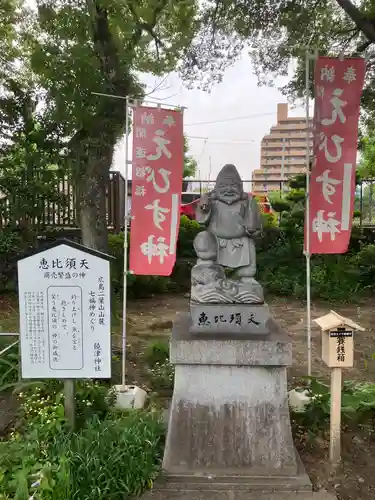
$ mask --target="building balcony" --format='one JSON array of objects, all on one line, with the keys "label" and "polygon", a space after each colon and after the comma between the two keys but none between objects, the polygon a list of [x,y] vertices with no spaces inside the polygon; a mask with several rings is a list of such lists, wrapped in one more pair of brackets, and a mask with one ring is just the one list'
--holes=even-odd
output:
[{"label": "building balcony", "polygon": [[[288,144],[284,152],[284,157],[287,158],[297,156],[301,157],[306,155],[306,148],[300,145],[300,149],[296,149],[296,146],[290,148]],[[263,147],[261,150],[261,157],[264,158],[269,158],[276,157],[281,159],[283,155],[283,149],[281,148],[274,149],[268,148]]]},{"label": "building balcony", "polygon": [[[279,131],[285,131],[285,130],[293,132],[295,131],[306,130],[306,122],[298,124],[293,123],[289,124],[279,124],[271,127],[271,133]],[[312,121],[311,120],[310,123],[309,127],[310,129],[312,125]]]},{"label": "building balcony", "polygon": [[[276,139],[282,143],[282,142],[284,138],[287,143],[289,138],[290,141],[295,141],[296,139],[300,139],[304,138],[306,141],[306,132],[305,130],[300,132],[294,132],[294,133],[287,131],[282,132],[284,133],[276,132],[275,132],[271,134],[265,135],[262,140],[262,147],[267,141],[270,145],[272,144],[273,145],[276,141]],[[310,134],[312,138],[312,134],[310,130]]]}]

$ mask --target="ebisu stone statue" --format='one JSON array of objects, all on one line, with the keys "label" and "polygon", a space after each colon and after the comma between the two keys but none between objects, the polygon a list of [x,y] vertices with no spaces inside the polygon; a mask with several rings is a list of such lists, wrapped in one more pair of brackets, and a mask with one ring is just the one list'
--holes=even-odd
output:
[{"label": "ebisu stone statue", "polygon": [[262,221],[259,205],[253,196],[244,192],[243,184],[235,165],[225,165],[219,173],[213,191],[202,196],[196,210],[196,220],[206,228],[195,237],[194,246],[198,259],[192,270],[191,303],[192,331],[230,331],[267,333],[265,324],[269,317],[268,307],[264,305],[263,287],[255,280],[256,268],[256,258],[255,239],[261,235]]},{"label": "ebisu stone statue", "polygon": [[201,198],[197,210],[197,220],[204,226],[193,243],[198,259],[192,271],[190,314],[181,312],[174,322],[170,346],[170,360],[175,366],[175,380],[163,464],[168,486],[164,483],[158,493],[160,498],[175,499],[188,497],[185,490],[191,490],[193,498],[213,498],[216,491],[224,497],[243,498],[255,491],[276,492],[287,492],[296,490],[307,491],[311,484],[296,457],[289,417],[287,389],[287,366],[292,365],[292,347],[290,338],[271,317],[267,306],[264,302],[262,287],[255,279],[256,265],[255,238],[261,235],[261,215],[256,201],[252,195],[245,194],[240,176],[233,165],[226,165],[219,173],[214,190]]}]

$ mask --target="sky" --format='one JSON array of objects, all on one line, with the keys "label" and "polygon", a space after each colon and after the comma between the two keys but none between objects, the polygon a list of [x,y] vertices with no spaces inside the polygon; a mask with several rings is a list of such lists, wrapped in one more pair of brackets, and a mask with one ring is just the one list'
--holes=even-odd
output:
[{"label": "sky", "polygon": [[[269,132],[270,127],[276,124],[277,103],[288,101],[275,87],[258,87],[257,79],[252,70],[250,58],[245,52],[241,59],[227,70],[221,83],[213,87],[210,93],[194,89],[189,91],[175,73],[165,78],[156,78],[151,75],[142,75],[141,80],[147,84],[148,93],[156,89],[149,98],[159,100],[161,105],[166,104],[185,107],[184,116],[184,131],[189,141],[189,153],[195,157],[198,163],[197,179],[206,180],[214,180],[223,165],[233,163],[237,168],[243,180],[250,180],[252,171],[260,166],[260,145],[262,137]],[[123,138],[117,146],[112,169],[125,173],[125,140]],[[305,111],[303,107],[289,104],[290,116],[305,116]],[[128,159],[131,159],[131,146],[132,138],[130,135]],[[281,80],[276,84],[284,84],[287,80]],[[129,167],[129,179],[132,171]]]}]

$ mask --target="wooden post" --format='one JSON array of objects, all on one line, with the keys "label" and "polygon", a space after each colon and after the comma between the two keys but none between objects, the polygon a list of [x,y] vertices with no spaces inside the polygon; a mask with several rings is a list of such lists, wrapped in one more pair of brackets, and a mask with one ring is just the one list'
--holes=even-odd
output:
[{"label": "wooden post", "polygon": [[65,416],[71,429],[74,430],[75,428],[76,407],[75,404],[75,381],[72,379],[65,379],[64,382],[64,391],[65,399],[64,404]]},{"label": "wooden post", "polygon": [[342,369],[337,367],[332,369],[331,376],[331,395],[330,418],[330,442],[329,457],[331,464],[335,466],[338,465],[341,460],[341,405],[342,383]]}]

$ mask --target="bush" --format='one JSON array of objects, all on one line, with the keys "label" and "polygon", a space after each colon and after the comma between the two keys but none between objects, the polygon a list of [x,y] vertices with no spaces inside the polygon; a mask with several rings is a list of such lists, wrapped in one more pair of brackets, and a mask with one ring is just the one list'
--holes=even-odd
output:
[{"label": "bush", "polygon": [[148,369],[148,380],[151,390],[162,393],[167,392],[169,393],[173,391],[174,381],[174,376],[175,370],[174,365],[171,364],[168,359],[161,363],[156,362],[152,367]]},{"label": "bush", "polygon": [[[30,431],[34,428],[38,428],[39,432],[44,431],[46,435],[51,434],[53,435],[55,431],[55,425],[60,429],[65,425],[64,408],[63,410],[64,397],[63,382],[60,380],[49,380],[45,381],[24,382],[16,385],[15,391],[21,403],[20,407],[19,424]],[[108,416],[115,401],[115,394],[111,391],[101,382],[97,382],[82,379],[76,381],[75,385],[76,395],[76,421],[78,429],[83,427],[86,421],[90,420],[94,415],[98,418],[103,420]]]},{"label": "bush", "polygon": [[[104,421],[92,420],[82,432],[58,441],[50,451],[55,456],[64,458],[64,469],[59,464],[51,478],[54,479],[53,492],[46,491],[42,493],[41,500],[67,500],[65,498],[93,500],[121,500],[125,498],[138,497],[146,488],[151,487],[154,480],[158,476],[162,455],[164,428],[159,419],[152,414],[133,412],[119,418],[112,418]],[[66,491],[70,491],[71,496],[66,496]]]},{"label": "bush", "polygon": [[[19,345],[17,344],[11,348],[4,354],[0,358],[0,393],[14,386],[18,382],[19,376]],[[0,350],[1,350],[7,346],[1,345]]]},{"label": "bush", "polygon": [[[327,434],[329,430],[330,414],[330,387],[318,378],[310,377],[310,384],[302,387],[299,389],[308,391],[308,395],[311,399],[310,403],[306,406],[305,411],[291,411],[293,429],[296,437],[302,441],[310,441],[318,435],[323,435]],[[369,383],[360,383],[353,381],[345,381],[343,385],[342,396],[342,405],[341,409],[343,426],[355,428],[358,427],[372,435],[375,433],[375,384]]]},{"label": "bush", "polygon": [[0,231],[0,291],[16,291],[17,287],[17,262],[23,249],[22,241],[18,233],[14,231],[6,230]]},{"label": "bush", "polygon": [[[304,222],[303,190],[297,187],[284,195],[281,201],[291,209],[283,213],[278,227],[276,214],[263,214],[263,237],[257,241],[258,278],[267,293],[302,298],[306,297],[306,261],[303,254]],[[360,297],[375,291],[375,229],[353,227],[348,253],[343,255],[313,255],[311,261],[311,293],[313,298],[341,301]],[[133,299],[150,297],[156,294],[176,292],[187,292],[190,288],[191,269],[196,260],[193,247],[194,238],[202,229],[198,223],[182,215],[177,249],[177,259],[172,275],[168,277],[152,276],[135,276],[129,273],[127,278],[128,296]],[[111,264],[112,291],[116,299],[122,294],[123,280],[124,234],[109,234],[109,253],[115,257]],[[8,233],[0,238],[0,257],[4,254],[4,262],[13,262],[9,269],[3,266],[3,275],[0,267],[0,284],[11,283],[14,278],[16,258],[19,254],[17,237]],[[280,202],[280,197],[276,196],[273,203]]]},{"label": "bush", "polygon": [[196,259],[195,254],[193,246],[193,242],[196,235],[203,229],[197,221],[189,219],[187,216],[183,215],[181,218],[179,234],[178,242],[177,247],[177,254],[178,258],[189,258]]},{"label": "bush", "polygon": [[162,364],[166,362],[169,358],[169,343],[165,341],[157,341],[147,346],[144,356],[144,359],[148,366],[151,367],[158,363]]},{"label": "bush", "polygon": [[[72,433],[66,429],[63,406],[63,394],[57,391],[60,383],[52,381],[45,384],[40,384],[20,395],[21,403],[21,427],[13,432],[8,440],[0,442],[0,499],[13,498],[20,500],[27,500],[31,497],[39,500],[64,500],[68,499],[105,500],[117,500],[138,495],[153,482],[159,471],[161,461],[164,429],[158,414],[132,411],[127,413],[116,413],[109,410],[103,386],[87,381],[77,384],[77,414],[83,416],[82,427],[78,432]],[[91,408],[90,416],[86,414],[85,408]]]}]

